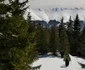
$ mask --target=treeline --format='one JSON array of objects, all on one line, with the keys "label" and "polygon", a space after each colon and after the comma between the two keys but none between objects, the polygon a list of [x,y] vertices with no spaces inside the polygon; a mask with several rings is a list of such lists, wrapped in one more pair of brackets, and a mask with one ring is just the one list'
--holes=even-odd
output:
[{"label": "treeline", "polygon": [[[82,29],[81,30],[80,21],[78,15],[78,13],[73,21],[72,21],[71,17],[69,17],[69,21],[66,23],[62,22],[64,21],[64,18],[61,19],[59,27],[54,25],[50,27],[46,27],[39,23],[37,23],[36,30],[37,28],[36,33],[37,31],[36,36],[36,43],[37,41],[36,45],[38,53],[43,54],[47,54],[45,53],[52,52],[55,56],[56,54],[56,52],[57,50],[61,52],[61,53],[63,52],[65,54],[69,53],[73,55],[75,55],[81,57],[85,57],[85,49],[84,51],[85,47],[83,46],[85,46],[84,42],[85,42],[84,40],[85,36],[84,37],[85,33],[85,27]],[[65,25],[66,24],[68,25]]]}]

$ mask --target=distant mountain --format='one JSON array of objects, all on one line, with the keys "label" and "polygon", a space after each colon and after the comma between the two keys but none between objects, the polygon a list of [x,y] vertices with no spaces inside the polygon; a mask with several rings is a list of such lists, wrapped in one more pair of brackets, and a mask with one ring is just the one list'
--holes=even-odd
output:
[{"label": "distant mountain", "polygon": [[[31,14],[32,18],[32,20],[39,20],[49,22],[51,20],[53,20],[60,21],[63,16],[64,18],[64,22],[67,22],[68,21],[70,16],[72,17],[72,20],[74,20],[77,13],[79,15],[79,19],[85,21],[85,8],[79,7],[81,8],[74,7],[76,8],[62,8],[58,7],[60,8],[42,8],[44,9],[38,8],[34,8],[30,9]],[[24,16],[26,19],[27,14],[29,10],[27,10]]]},{"label": "distant mountain", "polygon": [[[76,14],[80,15],[79,16],[81,28],[83,28],[85,25],[85,8],[79,7],[81,8],[74,7],[76,8],[62,8],[58,7],[60,8],[42,8],[44,9],[38,8],[34,8],[30,9],[30,11],[32,18],[33,21],[38,21],[42,24],[48,27],[52,26],[53,25],[58,26],[58,24],[59,24],[62,17],[64,17],[64,22],[68,22],[69,20],[70,15],[73,21],[74,21]],[[24,17],[25,15],[25,19],[27,15],[26,14],[27,14],[29,10],[27,10],[25,14]]]},{"label": "distant mountain", "polygon": [[[45,27],[51,28],[49,27],[54,26],[59,27],[60,23],[59,21],[54,20],[50,20],[49,22],[38,20],[32,20],[32,22],[36,23],[34,24],[38,24],[38,23],[43,25]],[[80,21],[81,31],[85,25],[85,22],[82,20],[80,20]],[[68,22],[65,22],[64,24],[67,29]],[[74,21],[71,22],[74,23]]]}]

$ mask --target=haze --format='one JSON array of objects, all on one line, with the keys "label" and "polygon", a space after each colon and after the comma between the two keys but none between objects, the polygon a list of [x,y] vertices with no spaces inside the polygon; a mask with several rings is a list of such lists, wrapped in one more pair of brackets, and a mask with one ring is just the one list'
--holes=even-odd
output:
[{"label": "haze", "polygon": [[85,7],[85,0],[31,0],[29,1],[31,6],[29,7],[34,8],[44,8],[47,7],[45,8],[52,7]]}]

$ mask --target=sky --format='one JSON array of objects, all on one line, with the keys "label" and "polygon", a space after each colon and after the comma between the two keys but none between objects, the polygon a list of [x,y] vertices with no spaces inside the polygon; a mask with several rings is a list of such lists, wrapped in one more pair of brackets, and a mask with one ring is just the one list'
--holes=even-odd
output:
[{"label": "sky", "polygon": [[85,7],[85,0],[32,0],[28,1],[30,2],[30,7],[33,8],[38,8],[51,7]]}]

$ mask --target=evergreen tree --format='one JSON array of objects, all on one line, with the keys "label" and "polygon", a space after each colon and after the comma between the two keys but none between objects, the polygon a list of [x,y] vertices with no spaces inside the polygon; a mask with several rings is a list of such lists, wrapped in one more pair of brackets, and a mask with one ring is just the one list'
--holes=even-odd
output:
[{"label": "evergreen tree", "polygon": [[68,26],[68,31],[72,32],[73,30],[73,26],[71,17],[70,15]]},{"label": "evergreen tree", "polygon": [[5,17],[8,11],[8,5],[6,4],[4,4],[4,0],[0,0],[0,27],[1,29],[5,19]]},{"label": "evergreen tree", "polygon": [[[34,48],[35,46],[35,42],[33,41],[34,37],[35,34],[33,33],[29,34],[28,29],[28,25],[26,21],[22,18],[17,16],[18,17],[13,17],[8,19],[6,23],[7,25],[3,28],[4,32],[3,30],[3,36],[1,36],[1,42],[0,46],[1,48],[1,52],[4,52],[0,54],[5,56],[1,56],[1,60],[2,64],[3,65],[5,66],[1,66],[5,69],[12,69],[11,68],[19,70],[19,69],[21,70],[25,69],[23,70],[26,70],[28,67],[27,68],[28,64],[32,62],[35,56],[35,52],[36,53]],[[14,21],[16,22],[13,22]],[[5,62],[2,62],[3,61]],[[5,67],[6,65],[6,68]]]},{"label": "evergreen tree", "polygon": [[59,26],[59,36],[61,36],[61,31],[64,30],[64,25],[63,20],[64,18],[62,16],[61,22]]},{"label": "evergreen tree", "polygon": [[1,2],[0,0],[0,16],[7,13],[7,5],[2,3]]},{"label": "evergreen tree", "polygon": [[[59,32],[60,44],[60,51],[65,53],[65,54],[70,52],[70,47],[68,39],[68,35],[67,35],[65,27],[64,26],[63,19],[62,17],[61,22],[59,28]],[[62,56],[63,56],[63,55],[62,54]]]},{"label": "evergreen tree", "polygon": [[12,1],[14,0],[9,0],[10,4],[9,7],[9,9],[13,16],[14,15],[22,16],[26,10],[29,6],[26,6],[26,5],[28,1],[29,0],[26,0],[22,2],[19,1],[21,0],[16,0]]},{"label": "evergreen tree", "polygon": [[74,28],[73,35],[74,41],[72,42],[74,42],[72,47],[73,49],[72,48],[73,54],[74,55],[78,55],[78,50],[80,46],[79,37],[80,39],[80,23],[79,18],[77,13],[75,20],[74,21]]},{"label": "evergreen tree", "polygon": [[36,35],[36,42],[37,44],[36,45],[38,52],[42,54],[46,54],[48,52],[49,40],[49,33],[47,28],[42,28],[44,27],[40,24],[38,24]]},{"label": "evergreen tree", "polygon": [[80,46],[78,50],[79,54],[78,52],[79,56],[80,56],[85,58],[85,25],[82,31],[81,30],[80,39]]},{"label": "evergreen tree", "polygon": [[[29,26],[27,21],[25,20],[24,19],[22,15],[24,14],[21,15],[21,11],[19,14],[19,10],[18,12],[12,12],[12,16],[10,17],[8,16],[4,18],[5,17],[1,17],[3,18],[3,21],[0,21],[1,22],[0,25],[1,29],[0,27],[0,34],[1,32],[0,37],[0,43],[1,41],[0,46],[0,69],[5,70],[9,69],[10,70],[27,70],[29,66],[28,64],[31,64],[33,61],[35,57],[37,52],[36,53],[35,46],[36,44],[34,40],[35,34],[35,32],[32,32],[30,36],[30,33],[28,32],[29,30]],[[10,9],[10,7],[12,4],[14,4],[14,3],[11,3],[11,5],[7,7],[9,8],[7,9]],[[15,10],[17,8],[13,7],[13,9],[11,11]],[[5,11],[6,13],[9,11]],[[15,3],[16,4],[17,4],[19,3]],[[2,14],[1,12],[0,14]]]},{"label": "evergreen tree", "polygon": [[74,21],[74,38],[78,38],[80,34],[80,23],[79,18],[77,13],[75,20]]},{"label": "evergreen tree", "polygon": [[71,52],[70,50],[71,54],[72,52],[74,39],[73,38],[73,26],[72,22],[73,24],[71,17],[72,16],[70,16],[68,24],[68,28],[67,32],[69,41],[70,47]]},{"label": "evergreen tree", "polygon": [[59,36],[57,30],[55,26],[52,26],[50,32],[50,50],[55,56],[56,54],[56,50],[59,50],[59,44],[60,46],[59,40]]}]

